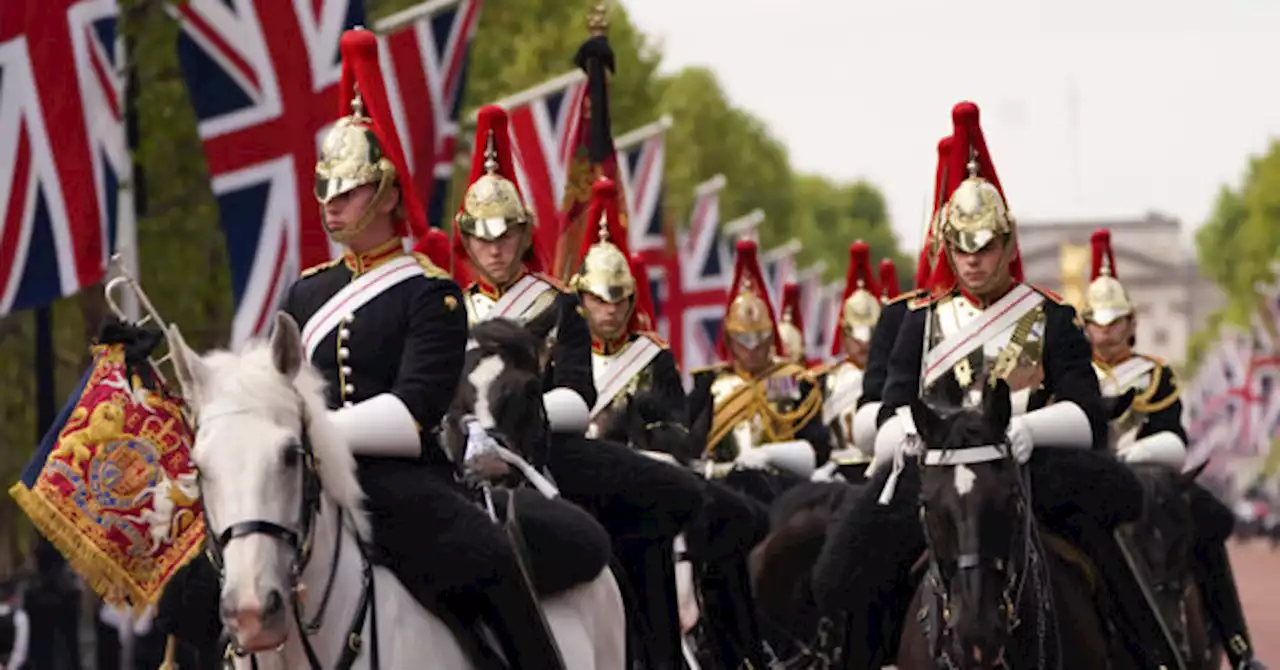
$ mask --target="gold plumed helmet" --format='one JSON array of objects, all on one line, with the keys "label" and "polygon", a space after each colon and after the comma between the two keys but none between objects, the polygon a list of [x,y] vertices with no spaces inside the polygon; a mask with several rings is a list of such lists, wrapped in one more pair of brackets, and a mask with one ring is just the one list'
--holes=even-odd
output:
[{"label": "gold plumed helmet", "polygon": [[843,334],[865,342],[869,341],[881,311],[881,302],[878,297],[879,291],[870,264],[870,249],[868,244],[858,239],[849,246],[850,260],[846,275],[846,283],[841,303],[837,331],[833,339],[832,354],[839,354],[843,349]]},{"label": "gold plumed helmet", "polygon": [[626,249],[626,232],[620,221],[616,185],[611,179],[601,178],[592,185],[592,199],[588,213],[588,221],[598,221],[599,225],[594,230],[595,234],[585,235],[580,253],[579,271],[570,279],[570,287],[581,293],[587,293],[611,304],[633,298],[636,292],[636,283]]},{"label": "gold plumed helmet", "polygon": [[496,240],[516,226],[527,226],[532,218],[524,203],[516,183],[505,110],[494,104],[479,109],[478,116],[475,152],[468,187],[464,195],[462,206],[455,219],[461,234],[486,240]]},{"label": "gold plumed helmet", "polygon": [[1101,326],[1105,326],[1134,313],[1135,308],[1126,291],[1116,275],[1114,253],[1111,245],[1110,230],[1100,229],[1093,233],[1091,239],[1092,261],[1091,282],[1086,292],[1083,316],[1085,320]]},{"label": "gold plumed helmet", "polygon": [[[344,114],[325,136],[315,168],[315,195],[321,206],[321,216],[324,221],[324,205],[339,196],[365,185],[378,185],[375,197],[356,224],[336,230],[325,229],[335,241],[344,244],[370,224],[383,199],[390,197],[400,175],[407,175],[379,65],[377,40],[372,32],[358,27],[344,32],[340,41],[342,64],[340,113]],[[399,236],[407,234],[406,218],[425,227],[425,213],[413,189],[403,189],[400,195],[400,206],[394,214]]]},{"label": "gold plumed helmet", "polygon": [[794,363],[802,364],[806,363],[806,349],[804,339],[799,285],[795,283],[786,283],[783,288],[780,322],[778,326],[779,334],[782,341],[783,356],[787,360]]},{"label": "gold plumed helmet", "polygon": [[[970,102],[961,102],[953,108],[953,137],[947,152],[947,166],[943,180],[946,186],[947,201],[939,215],[939,233],[947,248],[966,253],[978,252],[994,240],[1006,239],[1005,256],[1009,276],[1015,281],[1023,281],[1020,255],[1016,242],[1016,221],[1010,212],[980,125],[978,106]],[[943,254],[939,254],[932,280],[934,290],[950,290],[957,282],[950,262],[942,262]]]},{"label": "gold plumed helmet", "polygon": [[726,343],[731,339],[750,349],[758,346],[772,338],[776,354],[782,355],[780,338],[761,269],[758,262],[756,241],[747,239],[738,241],[736,247],[737,252],[734,275],[728,296],[729,300],[723,326],[724,334],[719,345],[721,356],[727,358],[729,351]]}]

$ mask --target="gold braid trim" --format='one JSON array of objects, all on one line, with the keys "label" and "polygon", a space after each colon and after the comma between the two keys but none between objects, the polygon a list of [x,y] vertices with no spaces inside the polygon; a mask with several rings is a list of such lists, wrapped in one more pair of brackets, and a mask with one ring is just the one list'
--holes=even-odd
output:
[{"label": "gold braid trim", "polygon": [[[9,493],[39,532],[54,545],[66,559],[72,570],[84,580],[86,584],[106,602],[113,605],[130,604],[139,608],[155,603],[163,589],[156,589],[154,601],[141,589],[136,586],[135,577],[104,552],[88,537],[79,531],[74,520],[65,518],[56,507],[20,482],[9,488]],[[178,564],[184,565],[203,551],[203,543],[195,543]]]},{"label": "gold braid trim", "polygon": [[820,412],[822,405],[821,393],[814,381],[806,375],[797,381],[807,381],[811,383],[811,390],[795,410],[787,412],[777,411],[768,400],[765,385],[767,380],[780,373],[793,373],[804,368],[791,365],[779,365],[768,373],[737,388],[713,409],[714,413],[713,424],[704,449],[704,457],[730,433],[735,426],[757,414],[762,414],[764,435],[771,442],[793,439],[795,432]]},{"label": "gold braid trim", "polygon": [[1151,400],[1159,389],[1165,369],[1158,363],[1153,369],[1152,381],[1148,390],[1132,401],[1131,408],[1136,411],[1148,415],[1157,413],[1167,408],[1180,398],[1181,388],[1174,383],[1173,391],[1163,398],[1157,401]]}]

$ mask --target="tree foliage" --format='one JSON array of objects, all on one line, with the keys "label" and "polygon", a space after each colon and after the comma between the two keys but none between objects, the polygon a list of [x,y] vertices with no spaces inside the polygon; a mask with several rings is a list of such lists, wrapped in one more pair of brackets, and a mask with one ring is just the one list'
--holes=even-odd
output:
[{"label": "tree foliage", "polygon": [[1210,217],[1196,233],[1197,257],[1201,273],[1219,286],[1229,299],[1220,314],[1212,315],[1205,327],[1190,343],[1189,360],[1196,361],[1216,338],[1223,323],[1246,327],[1259,306],[1256,285],[1274,280],[1271,266],[1280,256],[1280,142],[1275,140],[1264,155],[1251,157],[1239,188],[1222,187]]},{"label": "tree foliage", "polygon": [[[675,220],[686,219],[695,185],[720,172],[729,179],[721,210],[725,220],[762,207],[769,216],[760,233],[765,248],[797,236],[804,244],[801,261],[827,260],[829,277],[842,275],[848,241],[859,237],[871,243],[875,257],[893,256],[901,260],[881,193],[868,183],[837,184],[816,176],[793,176],[785,146],[752,113],[731,105],[712,71],[691,67],[666,76],[657,74],[662,54],[630,21],[623,7],[611,6],[609,36],[617,58],[617,71],[611,82],[614,134],[620,134],[670,113],[675,120],[668,142],[667,207]],[[140,133],[135,155],[139,169],[134,183],[146,185],[138,226],[140,277],[152,301],[168,321],[180,324],[188,341],[199,350],[222,345],[229,339],[232,304],[226,249],[190,102],[175,50],[179,28],[160,0],[122,0],[121,35],[129,41]],[[586,36],[587,4],[560,0],[505,0],[486,2],[473,43],[463,113],[571,70],[574,52]],[[34,318],[25,312],[0,319],[0,477],[6,487],[15,481],[36,443],[34,344]],[[99,289],[54,304],[57,402],[73,387],[87,363],[87,341],[105,312]],[[0,575],[11,566],[21,525],[7,495],[0,499]],[[416,4],[416,0],[366,0],[369,21]],[[905,278],[912,273],[908,263],[899,263]],[[462,141],[459,152],[469,153],[468,141]]]}]

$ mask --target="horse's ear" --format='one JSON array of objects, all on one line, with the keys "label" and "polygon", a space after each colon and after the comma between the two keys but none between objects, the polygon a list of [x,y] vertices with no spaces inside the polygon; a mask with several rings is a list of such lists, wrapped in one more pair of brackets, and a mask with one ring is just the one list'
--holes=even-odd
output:
[{"label": "horse's ear", "polygon": [[1205,461],[1193,469],[1182,472],[1179,476],[1179,485],[1182,490],[1186,490],[1192,487],[1195,483],[1195,481],[1208,466],[1209,460]]},{"label": "horse's ear", "polygon": [[943,427],[943,420],[926,402],[919,398],[913,398],[909,405],[913,422],[915,425],[916,431],[926,446],[940,446],[945,437],[942,433]]},{"label": "horse's ear", "polygon": [[165,335],[170,349],[171,360],[177,373],[178,381],[184,397],[189,403],[197,406],[200,402],[201,390],[208,374],[207,366],[200,356],[187,345],[176,324],[171,323]]},{"label": "horse's ear", "polygon": [[983,397],[984,415],[989,424],[1003,430],[1007,428],[1012,416],[1011,397],[1010,387],[1004,379],[997,379],[994,384],[987,387]]},{"label": "horse's ear", "polygon": [[278,371],[288,379],[293,379],[301,367],[304,353],[298,323],[286,312],[281,311],[276,313],[273,331],[270,342],[273,363]]}]

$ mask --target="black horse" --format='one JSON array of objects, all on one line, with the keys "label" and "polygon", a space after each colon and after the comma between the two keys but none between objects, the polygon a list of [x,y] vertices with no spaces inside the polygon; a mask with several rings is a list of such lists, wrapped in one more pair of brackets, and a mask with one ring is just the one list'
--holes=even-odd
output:
[{"label": "black horse", "polygon": [[[554,482],[563,498],[585,511],[607,531],[606,549],[627,601],[631,662],[646,668],[679,668],[680,655],[673,573],[672,542],[702,506],[703,484],[692,472],[642,455],[623,444],[555,433],[548,427],[543,406],[543,370],[550,324],[538,318],[523,324],[505,319],[491,319],[473,327],[460,389],[444,422],[445,446],[456,461],[465,455],[468,419],[475,417],[496,442],[525,458]],[[529,553],[535,578],[540,569],[554,575],[579,559],[563,549]],[[521,480],[520,474],[498,466],[492,474],[509,483]]]},{"label": "black horse", "polygon": [[1123,649],[1111,641],[1098,606],[1100,581],[1090,563],[1079,551],[1042,529],[1032,513],[1029,471],[1015,461],[1005,436],[1011,416],[1009,387],[1002,381],[987,389],[982,412],[962,411],[943,417],[920,400],[910,406],[924,447],[920,470],[920,515],[928,547],[926,575],[912,603],[897,659],[900,668],[993,668],[997,667],[1080,668],[1125,667]]}]

